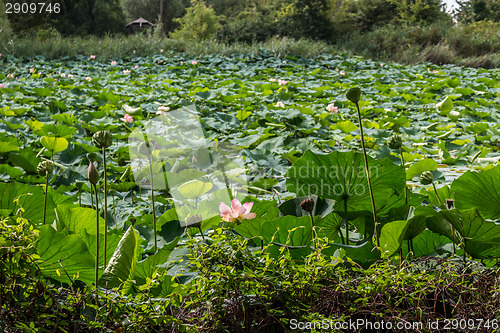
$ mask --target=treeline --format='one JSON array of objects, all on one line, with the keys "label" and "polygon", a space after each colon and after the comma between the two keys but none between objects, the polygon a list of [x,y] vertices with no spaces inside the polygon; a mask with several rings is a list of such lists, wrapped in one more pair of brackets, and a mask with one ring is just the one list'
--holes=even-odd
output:
[{"label": "treeline", "polygon": [[[458,6],[453,13],[446,12],[442,0],[46,0],[45,5],[52,4],[51,9],[57,4],[59,11],[30,13],[6,13],[8,0],[0,1],[0,53],[18,56],[31,56],[38,54],[50,57],[67,56],[99,52],[106,58],[119,57],[125,54],[148,55],[161,49],[183,52],[206,53],[209,48],[217,53],[240,52],[263,45],[272,49],[287,45],[303,56],[315,54],[319,49],[331,52],[348,52],[371,58],[409,63],[428,61],[438,64],[454,63],[460,65],[491,68],[500,66],[500,0],[458,0]],[[141,17],[155,24],[152,28],[128,30],[126,24]],[[15,0],[27,9],[39,0]],[[303,43],[313,46],[313,50],[302,50]]]},{"label": "treeline", "polygon": [[[247,42],[264,41],[274,36],[282,36],[298,38],[303,37],[328,41],[335,41],[342,38],[347,34],[368,32],[383,26],[407,24],[416,25],[444,24],[456,21],[468,24],[485,20],[500,21],[500,0],[480,0],[458,1],[459,5],[454,13],[447,13],[441,0],[191,0],[46,0],[45,3],[58,4],[60,10],[41,11],[39,7],[33,12],[25,13],[31,7],[25,6],[16,13],[13,7],[6,16],[10,28],[15,35],[22,36],[37,34],[41,30],[51,30],[64,36],[75,36],[117,34],[128,32],[124,25],[140,17],[155,24],[155,33],[197,39],[216,38],[221,41],[242,41]],[[37,4],[39,0],[17,0],[16,3]]]}]

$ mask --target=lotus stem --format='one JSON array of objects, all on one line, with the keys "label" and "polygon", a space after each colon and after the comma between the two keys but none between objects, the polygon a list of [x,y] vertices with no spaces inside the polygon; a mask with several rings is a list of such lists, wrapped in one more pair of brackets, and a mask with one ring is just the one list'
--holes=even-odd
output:
[{"label": "lotus stem", "polygon": [[48,184],[48,171],[45,171],[45,176],[46,180],[45,185],[44,202],[43,219],[43,225],[45,225],[46,221],[46,210],[47,202]]},{"label": "lotus stem", "polygon": [[99,219],[98,198],[98,194],[96,185],[93,185],[94,187],[96,203],[96,250],[95,271],[95,278],[96,290],[98,285],[99,264]]},{"label": "lotus stem", "polygon": [[373,217],[374,221],[374,234],[376,241],[377,247],[380,247],[380,243],[378,235],[378,224],[377,220],[376,209],[373,192],[370,175],[369,166],[367,155],[364,142],[364,135],[360,110],[358,101],[355,103],[357,110],[358,118],[360,126],[361,141],[364,158],[366,172],[368,184],[371,200]]},{"label": "lotus stem", "polygon": [[[399,147],[399,150],[401,158],[402,165],[406,175],[405,161],[404,160],[402,149],[403,148]],[[404,194],[405,196],[405,204],[408,205],[407,189],[406,182],[406,178],[405,180]]]},{"label": "lotus stem", "polygon": [[344,209],[345,215],[346,233],[346,245],[349,245],[349,224],[347,214],[347,201],[348,200],[344,199]]},{"label": "lotus stem", "polygon": [[151,155],[148,155],[149,159],[150,175],[151,198],[152,202],[153,225],[154,233],[154,253],[158,252],[157,251],[157,236],[156,223],[155,208],[154,193],[153,176],[152,163],[152,159]]},{"label": "lotus stem", "polygon": [[437,199],[439,203],[439,205],[442,205],[442,202],[437,191],[436,187],[434,182],[432,182],[432,185],[434,189]]},{"label": "lotus stem", "polygon": [[106,263],[107,237],[107,228],[108,224],[107,213],[107,180],[106,161],[106,157],[105,146],[102,146],[103,163],[104,179],[104,219],[105,223],[104,232],[104,267],[106,267]]}]

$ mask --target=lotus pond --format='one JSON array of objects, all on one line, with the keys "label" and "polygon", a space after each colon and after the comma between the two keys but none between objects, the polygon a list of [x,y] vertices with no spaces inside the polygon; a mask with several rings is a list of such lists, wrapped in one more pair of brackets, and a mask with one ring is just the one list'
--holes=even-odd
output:
[{"label": "lotus pond", "polygon": [[[349,261],[368,269],[377,260],[392,258],[451,258],[488,267],[496,265],[500,256],[500,124],[500,71],[425,64],[405,66],[362,59],[325,55],[315,59],[270,57],[263,52],[251,55],[190,57],[163,53],[147,58],[118,59],[106,64],[91,56],[57,60],[0,58],[0,157],[0,214],[7,225],[21,225],[35,231],[34,260],[42,275],[63,285],[72,285],[77,281],[126,295],[139,292],[144,285],[156,284],[147,296],[168,298],[179,286],[194,282],[200,269],[189,258],[193,241],[209,246],[220,233],[248,244],[248,248],[276,261],[285,253],[300,265],[320,246],[323,257],[335,262]],[[345,93],[358,86],[361,90],[359,107],[362,124],[360,128],[356,106]],[[361,145],[367,146],[368,179]],[[10,244],[0,237],[2,249]]]}]

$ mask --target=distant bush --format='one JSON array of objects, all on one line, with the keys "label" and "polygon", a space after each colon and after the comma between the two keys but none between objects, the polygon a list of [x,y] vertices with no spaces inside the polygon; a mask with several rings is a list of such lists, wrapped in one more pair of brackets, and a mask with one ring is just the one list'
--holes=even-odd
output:
[{"label": "distant bush", "polygon": [[173,38],[180,38],[188,40],[205,40],[214,37],[216,32],[221,26],[220,22],[221,17],[217,16],[213,8],[206,5],[204,1],[200,0],[193,0],[192,6],[186,9],[186,14],[180,18],[173,20],[179,24],[179,28],[169,35]]}]

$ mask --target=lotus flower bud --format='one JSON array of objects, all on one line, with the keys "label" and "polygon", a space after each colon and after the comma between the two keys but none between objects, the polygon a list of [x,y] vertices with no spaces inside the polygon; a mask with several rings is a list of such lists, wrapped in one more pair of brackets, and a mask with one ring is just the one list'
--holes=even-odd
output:
[{"label": "lotus flower bud", "polygon": [[420,183],[424,185],[427,185],[432,183],[433,181],[433,176],[432,172],[428,171],[426,171],[422,173],[420,177]]},{"label": "lotus flower bud", "polygon": [[43,161],[39,163],[37,167],[37,171],[39,175],[43,175],[52,173],[54,169],[54,165],[52,161]]},{"label": "lotus flower bud", "polygon": [[304,200],[300,203],[300,206],[301,208],[309,213],[312,213],[313,209],[314,209],[315,203],[313,199],[309,198]]},{"label": "lotus flower bud", "polygon": [[141,154],[146,156],[150,156],[152,151],[152,150],[151,146],[149,142],[142,142],[138,147],[138,152]]},{"label": "lotus flower bud", "polygon": [[400,135],[394,134],[388,141],[388,146],[392,149],[397,149],[401,148],[402,144],[402,139]]},{"label": "lotus flower bud", "polygon": [[203,217],[199,214],[195,214],[188,218],[187,223],[187,225],[188,227],[201,228],[202,218]]},{"label": "lotus flower bud", "polygon": [[112,145],[112,136],[110,132],[108,131],[98,131],[93,135],[92,140],[93,144],[98,148],[103,149],[101,148],[106,148]]},{"label": "lotus flower bud", "polygon": [[99,180],[99,176],[98,172],[96,168],[92,162],[89,163],[88,172],[88,178],[91,183],[91,184],[95,185],[97,184]]},{"label": "lotus flower bud", "polygon": [[87,153],[87,155],[86,155],[88,160],[92,162],[98,161],[97,160],[98,155],[94,152],[89,152],[91,153]]}]

